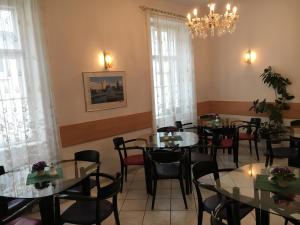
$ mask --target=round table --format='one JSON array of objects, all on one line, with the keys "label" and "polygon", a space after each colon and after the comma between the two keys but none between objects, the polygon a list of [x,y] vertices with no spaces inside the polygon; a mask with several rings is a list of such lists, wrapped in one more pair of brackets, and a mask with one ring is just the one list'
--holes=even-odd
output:
[{"label": "round table", "polygon": [[[270,173],[271,169],[265,167],[263,163],[252,164],[246,165],[227,173],[219,178],[217,181],[216,186],[217,191],[223,195],[237,201],[253,207],[256,209],[256,216],[257,224],[269,224],[269,213],[271,213],[295,220],[300,220],[300,168],[288,167],[295,173],[297,180],[293,184],[292,182],[288,188],[280,188],[275,184],[270,183],[267,179]],[[276,167],[274,164],[272,168]]]},{"label": "round table", "polygon": [[146,142],[139,140],[137,141],[137,145],[145,147],[150,149],[157,148],[167,148],[174,147],[178,145],[179,148],[187,148],[198,144],[199,139],[197,134],[193,132],[176,132],[170,133],[160,132],[156,132],[158,133],[151,134],[147,134],[140,137],[139,139],[147,140],[147,142]]}]

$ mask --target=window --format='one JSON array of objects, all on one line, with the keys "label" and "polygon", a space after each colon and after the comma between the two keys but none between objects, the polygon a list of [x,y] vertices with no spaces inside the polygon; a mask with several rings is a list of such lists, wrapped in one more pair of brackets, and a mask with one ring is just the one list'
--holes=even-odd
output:
[{"label": "window", "polygon": [[29,139],[32,135],[30,129],[26,132],[25,130],[29,127],[30,119],[24,73],[23,54],[19,33],[19,28],[17,22],[17,17],[16,10],[12,8],[7,8],[1,7],[0,10],[0,74],[0,99],[1,109],[5,112],[5,116],[0,117],[1,130],[0,143],[0,151],[4,150],[7,143],[15,145],[21,144],[25,142],[25,139]]},{"label": "window", "polygon": [[150,15],[149,20],[151,39],[151,52],[152,64],[153,86],[153,99],[155,110],[155,122],[158,128],[159,127],[174,125],[174,122],[178,120],[185,122],[195,122],[196,118],[196,103],[194,87],[194,81],[193,60],[191,42],[188,32],[183,21],[173,18],[156,15]]},{"label": "window", "polygon": [[51,96],[49,88],[46,67],[44,60],[44,56],[42,42],[40,38],[39,21],[37,10],[37,0],[12,0],[6,1],[0,0],[0,165],[4,165],[7,170],[12,169],[27,164],[31,164],[42,160],[55,162],[58,148],[56,134],[56,127],[52,109]]}]

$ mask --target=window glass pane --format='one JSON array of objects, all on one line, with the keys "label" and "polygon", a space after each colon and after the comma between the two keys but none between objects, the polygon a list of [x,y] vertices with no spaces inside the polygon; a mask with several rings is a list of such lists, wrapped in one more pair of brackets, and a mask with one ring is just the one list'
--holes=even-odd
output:
[{"label": "window glass pane", "polygon": [[18,28],[16,23],[17,19],[13,10],[3,9],[0,8],[0,49],[20,49],[20,45]]}]

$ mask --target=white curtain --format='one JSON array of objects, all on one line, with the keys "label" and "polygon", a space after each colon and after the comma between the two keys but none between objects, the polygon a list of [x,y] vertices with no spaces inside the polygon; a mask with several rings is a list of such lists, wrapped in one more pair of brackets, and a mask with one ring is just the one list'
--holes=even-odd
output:
[{"label": "white curtain", "polygon": [[41,37],[38,11],[37,0],[0,0],[0,165],[4,165],[6,170],[13,169],[25,164],[31,164],[43,160],[48,162],[57,160],[58,150],[58,146],[55,123],[47,73]]},{"label": "white curtain", "polygon": [[191,38],[184,21],[173,17],[154,14],[148,11],[148,22],[151,45],[152,79],[152,85],[153,89],[152,93],[153,99],[153,105],[155,109],[155,113],[153,114],[155,127],[174,126],[175,121],[190,122],[197,122],[196,111],[195,80],[194,75],[194,63]]}]

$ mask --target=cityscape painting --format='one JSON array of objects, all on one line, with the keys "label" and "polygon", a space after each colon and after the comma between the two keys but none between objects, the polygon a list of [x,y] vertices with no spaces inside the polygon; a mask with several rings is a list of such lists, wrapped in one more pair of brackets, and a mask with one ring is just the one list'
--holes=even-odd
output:
[{"label": "cityscape painting", "polygon": [[89,111],[101,110],[122,107],[126,106],[126,100],[125,77],[125,71],[105,71],[103,72],[84,72],[83,75],[85,94],[86,110]]}]

